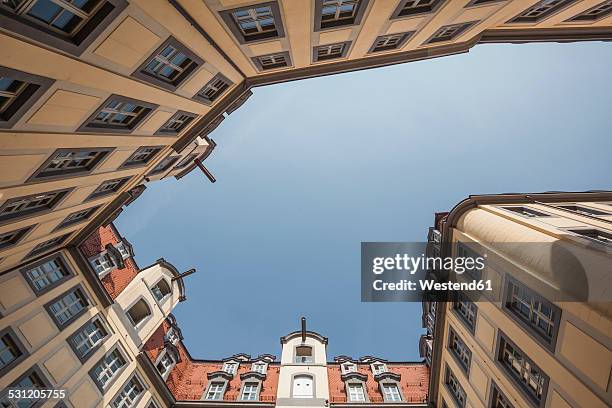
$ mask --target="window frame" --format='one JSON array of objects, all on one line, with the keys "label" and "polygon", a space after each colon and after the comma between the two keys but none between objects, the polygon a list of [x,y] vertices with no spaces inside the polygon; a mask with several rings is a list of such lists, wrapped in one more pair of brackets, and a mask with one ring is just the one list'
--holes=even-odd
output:
[{"label": "window frame", "polygon": [[[504,281],[502,308],[507,315],[541,345],[549,351],[555,353],[556,344],[560,327],[562,311],[559,307],[530,288],[525,284],[507,274]],[[511,302],[512,290],[512,285],[525,292],[537,302],[544,304],[555,314],[552,322],[553,326],[553,331],[549,340],[546,339],[543,334],[538,331],[521,315],[509,306]]]},{"label": "window frame", "polygon": [[[107,133],[114,134],[132,134],[159,106],[159,105],[136,99],[117,94],[111,94],[76,130],[77,133],[90,133],[103,134]],[[136,117],[133,122],[128,126],[111,125],[95,123],[93,121],[111,102],[115,102],[124,104],[129,103],[143,108],[143,111],[136,115]]]},{"label": "window frame", "polygon": [[[244,381],[243,380],[240,390],[239,394],[240,398],[239,400],[242,401],[259,401],[261,388],[261,381],[253,381],[252,379],[248,379]],[[245,389],[248,385],[251,386],[255,386],[255,390],[250,393],[254,393],[255,398],[253,399],[245,399],[244,397],[245,393]]]},{"label": "window frame", "polygon": [[[68,53],[75,56],[80,56],[99,36],[123,11],[128,5],[127,1],[123,0],[102,0],[100,6],[91,18],[73,37],[73,39],[68,39],[60,35],[45,27],[0,7],[0,25],[13,33],[18,33],[28,38]],[[76,37],[77,41],[72,40]]]},{"label": "window frame", "polygon": [[[74,270],[70,267],[68,262],[63,254],[58,252],[49,256],[20,268],[20,271],[23,277],[36,296],[40,296],[69,280],[75,276]],[[36,288],[29,275],[28,272],[45,264],[53,260],[57,260],[61,267],[68,273],[60,279],[47,285],[41,289]]]},{"label": "window frame", "polygon": [[315,0],[314,5],[314,32],[332,30],[340,28],[355,26],[360,25],[363,18],[366,10],[368,7],[370,0],[360,0],[354,15],[351,22],[340,23],[334,22],[322,22],[322,14],[323,0]]},{"label": "window frame", "polygon": [[0,236],[7,234],[14,234],[14,236],[10,243],[6,244],[0,244],[0,250],[4,250],[15,246],[22,242],[25,238],[32,230],[36,225],[30,225],[30,226],[19,228],[15,230],[8,231],[0,234]]},{"label": "window frame", "polygon": [[[369,401],[366,384],[362,381],[351,379],[353,380],[347,380],[345,383],[347,399],[347,402],[352,403],[350,402],[361,403],[368,403]],[[360,387],[363,394],[363,400],[352,399],[350,390],[351,386],[356,386]]]},{"label": "window frame", "polygon": [[[303,365],[314,364],[315,360],[314,355],[314,347],[310,345],[304,344],[299,344],[294,347],[293,352],[293,364],[298,364]],[[310,356],[303,356],[298,356],[298,348],[309,348],[311,353]],[[303,361],[305,357],[310,357],[310,361]],[[301,358],[302,361],[298,361],[298,357],[302,357]]]},{"label": "window frame", "polygon": [[390,18],[390,20],[410,18],[417,16],[421,16],[423,15],[435,13],[447,0],[435,0],[435,3],[431,6],[426,7],[432,7],[428,10],[412,12],[407,14],[400,14],[404,8],[407,2],[412,0],[401,0],[398,5],[395,9]]},{"label": "window frame", "polygon": [[[85,323],[73,332],[66,340],[68,344],[81,363],[85,362],[94,355],[97,350],[101,348],[105,341],[111,337],[113,333],[109,325],[105,322],[101,314],[97,314]],[[106,334],[94,345],[84,354],[82,354],[77,350],[76,337],[78,335],[90,324],[94,324],[98,321],[102,329]]]},{"label": "window frame", "polygon": [[74,188],[75,187],[61,189],[20,196],[9,198],[0,206],[0,215],[4,209],[17,201],[32,199],[42,195],[53,194],[57,195],[51,200],[51,204],[43,207],[37,207],[37,209],[24,211],[16,214],[0,216],[0,225],[14,222],[18,220],[26,219],[35,216],[39,216],[52,211],[60,205]]},{"label": "window frame", "polygon": [[[532,208],[527,205],[503,205],[498,207],[499,208],[516,216],[528,219],[535,219],[549,217],[553,215],[540,210]],[[530,212],[534,214],[533,216],[522,214],[525,212]],[[523,209],[519,211],[513,209]]]},{"label": "window frame", "polygon": [[[9,388],[16,389],[18,384],[26,378],[34,374],[38,377],[42,384],[44,388],[51,388],[51,383],[48,378],[44,375],[42,371],[36,363],[29,369],[21,375],[14,381],[4,390],[0,392],[0,401],[7,396]],[[40,406],[44,404],[47,400],[43,399],[38,400],[33,402],[28,408],[35,408]]]},{"label": "window frame", "polygon": [[489,408],[495,408],[496,396],[500,396],[507,401],[508,401],[509,407],[507,408],[515,408],[513,403],[512,405],[509,398],[506,395],[495,382],[496,381],[491,380],[490,393],[490,397],[488,401],[487,406]]},{"label": "window frame", "polygon": [[[172,36],[169,36],[158,48],[153,51],[135,71],[130,75],[133,77],[148,83],[159,86],[170,91],[175,91],[191,77],[204,65],[204,60],[189,48]],[[172,82],[163,80],[149,73],[145,69],[162,51],[171,46],[191,60],[191,65],[186,69]]]},{"label": "window frame", "polygon": [[[376,361],[371,363],[371,368],[370,366],[371,371],[374,376],[384,373],[388,372],[388,368],[385,362]],[[379,371],[375,369],[375,365],[376,367],[377,365],[381,365],[382,367],[382,371]]]},{"label": "window frame", "polygon": [[[228,384],[228,380],[210,379],[204,392],[202,400],[211,401],[223,401]],[[220,391],[215,391],[215,396],[217,392],[221,393],[220,394],[220,398],[209,398],[210,391],[213,385],[221,385]]]},{"label": "window frame", "polygon": [[[126,356],[119,343],[117,343],[107,351],[92,367],[88,372],[89,376],[96,386],[101,393],[104,394],[104,391],[110,389],[120,376],[123,371],[129,366],[130,360]],[[119,369],[113,373],[112,377],[109,378],[105,384],[101,384],[95,374],[95,370],[104,362],[107,357],[116,352],[119,356],[119,358],[123,360],[123,363]]]},{"label": "window frame", "polygon": [[[475,334],[478,316],[478,308],[476,304],[463,292],[459,292],[456,299],[452,303],[452,309],[453,311],[462,323],[470,332],[470,333]],[[465,315],[461,312],[457,306],[460,303],[465,301],[469,304],[473,305],[474,309],[474,322],[470,323]]]},{"label": "window frame", "polygon": [[549,11],[545,12],[542,16],[534,18],[522,17],[523,15],[540,6],[544,5],[545,0],[542,0],[538,2],[525,9],[510,19],[504,24],[521,25],[534,25],[546,20],[568,8],[572,6],[572,4],[576,3],[576,0],[565,0],[567,3],[553,8]]},{"label": "window frame", "polygon": [[[282,51],[268,54],[260,55],[252,57],[251,59],[258,71],[261,72],[272,71],[280,69],[289,68],[293,66],[289,51]],[[269,57],[273,56],[283,56],[287,65],[279,66],[264,67],[259,58]]]},{"label": "window frame", "polygon": [[[471,28],[475,26],[479,21],[470,21],[466,22],[450,24],[439,27],[424,43],[424,45],[427,45],[443,43],[449,43],[453,42]],[[455,32],[451,38],[447,39],[441,39],[437,36],[446,29],[451,28],[449,27],[459,26],[459,29]]]},{"label": "window frame", "polygon": [[[415,33],[415,31],[406,31],[408,32],[403,32],[388,34],[377,36],[372,45],[368,51],[368,54],[372,54],[385,52],[398,50],[402,48],[407,42]],[[394,48],[377,49],[377,43],[384,38],[394,36],[398,36],[398,34],[402,36]]]},{"label": "window frame", "polygon": [[[541,408],[545,407],[550,381],[550,377],[541,369],[539,365],[535,364],[531,358],[526,355],[522,349],[516,346],[502,330],[498,330],[495,348],[495,363],[510,381],[529,402],[535,407]],[[545,379],[542,389],[542,399],[539,401],[536,400],[534,395],[529,391],[524,383],[517,378],[517,374],[508,367],[503,361],[503,344],[509,345],[516,351],[522,355],[522,360],[528,362],[531,367],[535,367]]]},{"label": "window frame", "polygon": [[[463,339],[458,335],[456,331],[453,327],[449,325],[449,331],[447,344],[447,348],[449,352],[469,379],[472,357],[472,352]],[[457,341],[467,352],[466,354],[468,359],[467,363],[463,361],[457,351],[452,347],[453,339]]]},{"label": "window frame", "polygon": [[[130,323],[132,328],[137,331],[145,325],[148,320],[150,320],[153,315],[153,310],[150,304],[146,300],[143,296],[139,297],[133,302],[125,309],[125,315]],[[148,314],[142,319],[136,323],[133,319],[129,314],[129,312],[138,302],[143,301],[146,306],[148,310]]]},{"label": "window frame", "polygon": [[[184,130],[192,124],[198,115],[187,111],[178,110],[155,132],[155,135],[164,136],[176,136],[180,134]],[[180,116],[188,116],[178,129],[172,129],[167,127],[171,122],[175,121]]]},{"label": "window frame", "polygon": [[[167,348],[164,348],[155,361],[154,365],[157,371],[164,381],[168,378],[173,368],[176,366],[177,362]],[[158,364],[163,361],[167,356],[172,363],[167,367],[166,371],[163,373],[159,371]]]},{"label": "window frame", "polygon": [[[51,318],[55,324],[57,328],[61,331],[65,329],[80,317],[86,313],[90,309],[93,304],[91,299],[85,290],[81,283],[65,291],[45,304],[44,307],[48,314]],[[80,292],[83,300],[87,304],[76,313],[71,316],[63,323],[59,321],[54,313],[51,309],[51,306],[70,294],[70,293],[78,291]]]},{"label": "window frame", "polygon": [[[85,147],[83,148],[60,148],[55,150],[45,161],[26,181],[26,183],[33,182],[40,182],[52,180],[66,179],[76,177],[92,174],[111,154],[115,149],[115,147],[93,147],[89,148]],[[99,153],[99,154],[88,167],[69,170],[57,170],[48,175],[42,175],[47,166],[61,154],[64,153],[72,153],[91,152],[94,151]]]},{"label": "window frame", "polygon": [[17,350],[20,354],[0,369],[0,378],[1,378],[28,357],[29,353],[23,342],[21,340],[10,326],[8,326],[1,330],[0,331],[0,340],[5,336],[9,336],[10,339],[14,345]]},{"label": "window frame", "polygon": [[601,1],[603,2],[599,3],[592,7],[583,11],[580,13],[564,21],[564,22],[569,23],[594,23],[606,18],[612,15],[612,7],[601,15],[597,16],[593,18],[588,18],[588,13],[594,10],[596,10],[603,5],[605,5],[606,1]]},{"label": "window frame", "polygon": [[110,401],[109,406],[114,408],[116,406],[115,403],[117,399],[122,393],[127,386],[133,381],[136,381],[142,389],[139,393],[133,401],[132,399],[130,406],[127,408],[133,408],[137,406],[140,401],[146,393],[147,387],[147,383],[142,380],[138,374],[134,372],[127,381],[125,381]]},{"label": "window frame", "polygon": [[[56,80],[9,68],[4,66],[0,66],[0,77],[9,77],[12,79],[26,83],[25,87],[10,105],[12,112],[4,119],[4,114],[0,115],[0,129],[11,129],[45,93],[53,84]],[[0,24],[4,28],[2,13],[2,8],[0,5]],[[18,103],[15,107],[11,107],[14,103]]]},{"label": "window frame", "polygon": [[[112,195],[117,193],[131,180],[132,176],[126,176],[128,177],[123,177],[105,180],[96,187],[84,201],[85,202],[96,199]],[[117,186],[112,189],[108,190],[99,191],[99,189],[107,183],[111,183],[112,182],[120,182]]]},{"label": "window frame", "polygon": [[[447,364],[445,366],[444,384],[455,403],[455,404],[461,408],[465,408],[468,398],[465,389],[457,377]],[[465,399],[461,402],[453,390],[450,385],[451,375],[455,380]]]},{"label": "window frame", "polygon": [[[151,161],[155,159],[159,153],[163,150],[164,146],[162,145],[158,145],[156,146],[139,146],[118,168],[120,169],[146,167]],[[154,149],[156,150],[153,155],[148,158],[144,163],[135,163],[131,164],[130,162],[136,155],[141,153],[141,150],[145,149]]]},{"label": "window frame", "polygon": [[[163,302],[172,295],[172,284],[168,283],[166,279],[163,277],[156,281],[156,283],[151,286],[150,291],[153,297],[158,304],[165,303]],[[158,299],[156,295],[152,289],[156,288],[162,280],[168,286],[169,292]]]},{"label": "window frame", "polygon": [[[222,97],[223,95],[227,93],[233,84],[226,76],[219,72],[200,89],[196,93],[192,98],[209,106],[213,105],[215,101]],[[212,99],[201,95],[208,87],[212,87],[217,81],[222,81],[226,86],[220,92],[215,94]]]},{"label": "window frame", "polygon": [[[95,205],[90,207],[70,213],[60,222],[54,230],[55,231],[90,220],[100,208],[102,205]],[[86,212],[86,215],[82,218],[75,219],[69,220],[69,217],[82,212]]]},{"label": "window frame", "polygon": [[[351,47],[352,41],[346,41],[342,42],[319,45],[313,47],[312,55],[312,59],[313,63],[319,62],[323,62],[345,58],[347,55]],[[337,46],[341,44],[342,48],[341,52],[339,55],[320,57],[318,54],[319,48]]]},{"label": "window frame", "polygon": [[[379,382],[380,391],[383,397],[384,402],[395,403],[405,402],[405,400],[401,388],[400,384],[396,381],[387,379],[384,379]],[[391,386],[396,388],[399,400],[391,399],[387,398],[387,394],[385,391],[385,386]]]},{"label": "window frame", "polygon": [[[174,168],[175,164],[179,161],[180,157],[178,154],[173,156],[168,156],[163,159],[149,172],[147,176],[153,176],[158,175]],[[163,167],[158,167],[162,165],[163,163]]]},{"label": "window frame", "polygon": [[[53,251],[58,250],[58,248],[66,242],[73,232],[69,232],[62,235],[58,235],[52,238],[45,241],[39,243],[35,246],[32,249],[24,258],[26,260],[45,253],[49,251]],[[48,243],[54,241],[50,247]]]},{"label": "window frame", "polygon": [[[267,1],[269,2],[258,3],[225,10],[220,10],[219,13],[226,26],[227,26],[234,37],[241,45],[273,40],[274,39],[285,38],[285,32],[279,5],[278,5],[277,1]],[[276,34],[253,36],[253,39],[248,39],[242,32],[238,26],[238,23],[234,20],[233,13],[252,9],[261,7],[270,7],[274,21]]]}]

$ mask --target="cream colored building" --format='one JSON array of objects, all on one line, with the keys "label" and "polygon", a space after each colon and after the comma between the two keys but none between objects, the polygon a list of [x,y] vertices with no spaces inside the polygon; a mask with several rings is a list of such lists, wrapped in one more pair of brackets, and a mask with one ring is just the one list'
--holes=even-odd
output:
[{"label": "cream colored building", "polygon": [[612,3],[600,0],[158,0],[92,0],[75,3],[67,0],[4,0],[0,2],[0,252],[0,270],[9,270],[60,248],[78,244],[96,228],[107,223],[145,188],[143,184],[171,176],[181,178],[198,166],[212,182],[215,178],[202,163],[216,146],[209,135],[251,95],[251,87],[467,52],[475,43],[607,40],[612,38]]},{"label": "cream colored building", "polygon": [[610,300],[612,253],[612,192],[584,192],[469,196],[448,213],[436,214],[436,223],[429,235],[431,250],[444,256],[462,246],[487,259],[481,278],[492,281],[493,291],[482,298],[466,292],[451,302],[427,301],[423,303],[423,322],[429,333],[422,338],[421,349],[431,367],[430,398],[434,407],[511,408],[604,408],[612,405],[612,304]]},{"label": "cream colored building", "polygon": [[[162,259],[150,266],[135,270],[136,274],[126,281],[117,278],[118,274],[112,275],[114,287],[125,285],[119,292],[108,291],[81,249],[72,248],[55,252],[46,257],[0,276],[0,407],[69,407],[73,408],[118,407],[160,408],[167,405],[166,398],[147,369],[148,365],[142,363],[142,345],[154,330],[167,320],[176,304],[186,298],[182,278],[174,266]],[[54,389],[65,393],[52,398],[22,400],[9,396],[9,390],[21,387],[32,389]],[[127,275],[129,265],[134,267],[133,254],[127,254],[122,261],[126,264],[114,267]]]}]

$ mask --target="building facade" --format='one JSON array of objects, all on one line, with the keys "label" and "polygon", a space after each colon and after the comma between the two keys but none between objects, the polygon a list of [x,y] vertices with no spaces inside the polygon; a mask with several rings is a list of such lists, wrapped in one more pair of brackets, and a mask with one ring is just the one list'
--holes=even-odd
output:
[{"label": "building facade", "polygon": [[511,194],[471,196],[447,213],[436,214],[435,223],[429,234],[430,250],[444,256],[464,245],[471,245],[472,250],[486,256],[488,262],[481,278],[492,280],[494,290],[489,298],[475,296],[471,293],[462,293],[448,303],[428,299],[423,302],[423,324],[428,333],[421,338],[421,353],[431,368],[430,396],[432,406],[454,408],[549,408],[612,407],[612,301],[598,292],[612,287],[609,274],[612,238],[612,192],[574,193]]},{"label": "building facade", "polygon": [[213,131],[251,96],[252,87],[467,52],[476,43],[610,40],[612,36],[612,2],[600,0],[149,0],[5,0],[0,2],[0,257],[0,272],[15,268],[65,247],[75,247],[99,227],[106,225],[151,182],[170,177],[180,178],[198,167],[210,181],[216,180],[203,163],[217,144],[211,139]]}]

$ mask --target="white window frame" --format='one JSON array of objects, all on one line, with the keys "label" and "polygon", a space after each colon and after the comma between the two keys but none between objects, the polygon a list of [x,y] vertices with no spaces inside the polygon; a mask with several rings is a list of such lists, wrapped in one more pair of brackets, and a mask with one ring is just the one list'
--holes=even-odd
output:
[{"label": "white window frame", "polygon": [[[264,362],[254,362],[256,363],[252,363],[251,370],[251,371],[260,373],[261,374],[266,374],[268,364]],[[262,367],[260,368],[258,370],[258,367]]]},{"label": "white window frame", "polygon": [[[387,368],[386,364],[381,362],[375,362],[371,364],[371,370],[374,375],[376,375],[384,373],[388,371]],[[376,368],[378,367],[382,367],[380,369]]]},{"label": "white window frame", "polygon": [[[176,362],[171,354],[165,349],[164,349],[157,361],[155,365],[161,376],[165,380],[168,376],[176,364]],[[162,363],[163,371],[159,371],[159,364]]]},{"label": "white window frame", "polygon": [[[127,366],[127,361],[121,352],[118,347],[112,350],[108,353],[99,361],[95,365],[92,370],[92,376],[95,376],[94,380],[102,389],[106,389],[108,384],[112,382],[113,379],[117,377],[120,372]],[[103,367],[101,373],[97,375],[96,371],[99,367]],[[107,378],[104,380],[100,379],[103,374]],[[112,356],[112,359],[108,361],[106,359]]]},{"label": "white window frame", "polygon": [[[78,353],[83,353],[79,356],[82,358],[87,355],[107,338],[109,334],[108,330],[100,318],[96,317],[89,322],[72,336],[73,346]],[[93,331],[87,330],[92,326],[96,328]],[[86,350],[82,352],[81,348],[86,345]],[[91,340],[94,337],[99,337],[96,341]],[[78,342],[76,341],[78,336]]]},{"label": "white window frame", "polygon": [[177,332],[174,328],[171,327],[166,334],[166,337],[169,342],[174,345],[180,340],[180,338]]},{"label": "white window frame", "polygon": [[[347,386],[348,390],[347,394],[350,402],[366,402],[366,394],[363,383],[348,383]],[[356,391],[359,390],[359,392]]]},{"label": "white window frame", "polygon": [[209,385],[206,392],[205,396],[205,400],[223,400],[223,398],[226,386],[226,383],[221,381],[212,381]]},{"label": "white window frame", "polygon": [[[130,408],[135,407],[140,399],[144,394],[145,390],[145,386],[138,376],[134,374],[121,388],[112,400],[111,407],[116,408]],[[132,396],[129,394],[140,386],[140,391],[136,394]]]},{"label": "white window frame", "polygon": [[115,243],[115,248],[119,251],[121,255],[124,260],[131,257],[131,255],[127,248],[123,242],[124,241],[119,241],[116,245]]},{"label": "white window frame", "polygon": [[[245,383],[242,389],[241,396],[241,400],[246,401],[256,401],[260,398],[258,398],[259,392],[259,383],[255,382],[245,382]],[[247,392],[250,397],[252,396],[252,398],[245,398],[245,395],[247,395]]]},{"label": "white window frame", "polygon": [[357,365],[351,362],[345,362],[341,364],[341,372],[344,374],[358,371],[357,366]]},{"label": "white window frame", "polygon": [[[117,266],[112,258],[107,251],[105,251],[90,258],[89,257],[89,262],[92,267],[98,275],[101,278],[105,276],[110,272],[115,269]],[[97,261],[100,264],[96,264]]]},{"label": "white window frame", "polygon": [[381,383],[383,395],[385,402],[402,402],[402,396],[399,387],[397,383]]},{"label": "white window frame", "polygon": [[235,375],[238,369],[239,363],[234,361],[228,361],[230,362],[225,362],[223,366],[223,371],[228,373],[232,375]]}]

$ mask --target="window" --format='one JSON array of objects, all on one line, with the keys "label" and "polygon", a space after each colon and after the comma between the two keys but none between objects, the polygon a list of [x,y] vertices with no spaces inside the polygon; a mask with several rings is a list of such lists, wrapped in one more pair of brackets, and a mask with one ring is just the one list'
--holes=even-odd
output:
[{"label": "window", "polygon": [[279,8],[277,2],[273,1],[229,10],[221,11],[221,17],[241,44],[250,43],[284,36],[284,31]]},{"label": "window", "polygon": [[473,333],[475,329],[476,320],[477,314],[477,308],[475,304],[468,299],[464,293],[459,293],[456,300],[453,304],[453,308],[462,320],[468,327]]},{"label": "window", "polygon": [[241,399],[243,400],[252,401],[256,401],[258,398],[258,383],[246,383],[243,387],[243,389]]},{"label": "window", "polygon": [[89,306],[89,302],[83,292],[80,288],[76,288],[61,296],[46,306],[47,309],[53,319],[60,328],[67,326],[72,321],[85,312],[86,308]]},{"label": "window", "polygon": [[351,43],[347,41],[347,42],[338,43],[318,46],[313,48],[313,62],[321,61],[339,58],[342,58],[346,56]]},{"label": "window", "polygon": [[372,365],[372,371],[374,375],[377,375],[383,373],[387,371],[386,365],[382,363],[375,363],[373,364]]},{"label": "window", "polygon": [[74,212],[70,214],[58,225],[56,229],[60,229],[75,224],[79,223],[88,219],[98,210],[100,206],[91,207],[86,209]]},{"label": "window", "polygon": [[183,130],[194,120],[197,115],[188,112],[182,111],[177,111],[156,133],[156,135],[177,135]]},{"label": "window", "polygon": [[219,98],[231,85],[231,81],[221,74],[219,73],[214,77],[199,91],[197,93],[194,98],[203,102],[209,105]]},{"label": "window", "polygon": [[175,89],[189,77],[204,61],[175,39],[175,38],[170,37],[157,49],[149,59],[134,72],[133,76],[171,90]]},{"label": "window", "polygon": [[139,379],[134,375],[124,386],[120,392],[116,395],[112,402],[112,408],[131,408],[137,405],[137,403],[144,391],[144,388]]},{"label": "window", "polygon": [[314,390],[313,377],[306,375],[296,375],[293,380],[292,395],[293,398],[314,398]]},{"label": "window", "polygon": [[421,14],[427,13],[431,13],[437,9],[443,2],[443,0],[402,0],[396,9],[391,17],[392,19]]},{"label": "window", "polygon": [[124,260],[131,257],[132,255],[124,243],[125,242],[120,241],[113,246],[117,249],[121,256]]},{"label": "window", "polygon": [[156,367],[162,378],[166,378],[166,377],[170,372],[175,363],[170,353],[166,352],[165,352],[159,360],[156,366]]},{"label": "window", "polygon": [[357,372],[357,367],[355,364],[348,362],[347,363],[343,363],[341,366],[341,369],[342,373],[346,373]]},{"label": "window", "polygon": [[109,334],[104,325],[99,317],[96,317],[88,322],[67,340],[81,361],[84,361],[97,347],[101,345],[104,340]]},{"label": "window", "polygon": [[214,382],[212,383],[211,383],[206,394],[205,399],[208,400],[220,400],[223,398],[223,394],[225,386],[224,383],[220,382]]},{"label": "window", "polygon": [[549,214],[539,211],[533,209],[529,207],[521,206],[511,206],[507,207],[500,207],[505,210],[513,212],[527,218],[546,217],[550,216]]},{"label": "window", "polygon": [[402,399],[397,384],[382,384],[384,400],[394,402],[403,400]]},{"label": "window", "polygon": [[177,164],[175,168],[178,169],[184,168],[191,164],[193,164],[194,160],[197,156],[197,154],[193,153],[186,156]]},{"label": "window", "polygon": [[88,200],[106,196],[111,194],[116,193],[130,180],[130,177],[124,177],[126,178],[121,178],[109,180],[105,181],[96,188],[90,195],[87,199]]},{"label": "window", "polygon": [[171,293],[171,289],[169,285],[165,279],[161,279],[156,285],[151,288],[153,295],[157,301],[161,301],[163,299]]},{"label": "window", "polygon": [[148,317],[151,315],[150,309],[146,302],[142,299],[140,299],[128,310],[127,315],[130,321],[135,328],[137,326],[141,323]]},{"label": "window", "polygon": [[109,383],[126,364],[125,360],[117,348],[104,356],[93,368],[90,373],[91,377],[101,390],[105,389]]},{"label": "window", "polygon": [[364,389],[362,384],[358,384],[352,383],[353,384],[348,384],[348,391],[349,401],[354,402],[366,402]]},{"label": "window", "polygon": [[510,403],[508,399],[501,391],[494,382],[492,382],[491,395],[491,399],[490,408],[514,408],[514,406]]},{"label": "window", "polygon": [[40,294],[56,286],[71,276],[71,273],[63,260],[60,256],[54,256],[53,258],[44,260],[26,268],[22,269],[22,272],[35,293]]},{"label": "window", "polygon": [[30,177],[30,181],[41,179],[59,178],[71,175],[80,175],[90,173],[114,148],[92,148],[90,149],[57,149],[46,162]]},{"label": "window", "polygon": [[252,366],[251,371],[256,372],[263,374],[267,373],[266,372],[267,365],[264,363],[253,363]]},{"label": "window", "polygon": [[260,71],[279,68],[284,67],[290,67],[291,63],[289,52],[280,52],[282,53],[271,54],[255,57],[252,58],[252,59],[256,66]]},{"label": "window", "polygon": [[172,344],[176,344],[180,339],[179,335],[178,334],[174,328],[170,328],[168,332],[166,334],[166,340]]},{"label": "window", "polygon": [[[11,128],[42,95],[49,87],[54,82],[50,79],[7,68],[0,66],[0,128]],[[2,13],[2,6],[5,2],[0,2],[0,17]]]},{"label": "window", "polygon": [[152,175],[161,173],[165,171],[171,167],[178,161],[179,157],[180,156],[170,156],[165,158],[154,167],[148,175]]},{"label": "window", "polygon": [[111,95],[93,115],[89,117],[86,121],[77,131],[89,131],[93,130],[114,132],[117,133],[129,133],[151,113],[158,106],[149,103],[118,95]]},{"label": "window", "polygon": [[466,22],[468,23],[463,23],[444,26],[439,29],[427,40],[427,44],[442,42],[450,41],[455,39],[463,33],[476,22]]},{"label": "window", "polygon": [[449,342],[448,346],[453,355],[455,356],[466,373],[468,373],[470,369],[471,359],[472,354],[470,350],[457,334],[452,328],[450,328],[449,335]]},{"label": "window", "polygon": [[370,51],[371,53],[385,51],[400,49],[406,42],[413,32],[408,32],[404,33],[401,33],[379,36],[375,41]]},{"label": "window", "polygon": [[509,22],[510,23],[537,23],[547,18],[566,7],[575,2],[577,0],[543,0],[524,11]]},{"label": "window", "polygon": [[70,232],[69,234],[62,235],[43,242],[36,245],[32,250],[25,258],[30,258],[41,254],[64,243],[70,235]]},{"label": "window", "polygon": [[316,0],[315,5],[315,31],[318,31],[343,26],[356,25],[360,24],[363,15],[367,6],[368,0]]},{"label": "window", "polygon": [[295,363],[312,363],[313,361],[312,351],[312,347],[308,346],[297,346],[295,349]]},{"label": "window", "polygon": [[[463,242],[456,242],[456,258],[470,258],[472,259],[485,258],[465,243]],[[479,280],[482,279],[482,269],[474,268],[465,268],[465,273],[475,280]]]},{"label": "window", "polygon": [[162,147],[160,146],[146,146],[138,148],[121,166],[121,168],[139,166],[143,166],[147,164],[161,151]]},{"label": "window", "polygon": [[2,375],[13,367],[21,360],[26,357],[26,353],[25,349],[14,333],[9,327],[0,332],[0,376]]},{"label": "window", "polygon": [[17,244],[18,242],[22,240],[25,235],[34,227],[32,226],[31,226],[4,233],[0,233],[0,249],[7,248]]},{"label": "window", "polygon": [[543,406],[549,379],[547,375],[542,372],[540,368],[536,365],[519,349],[513,344],[500,332],[499,340],[498,359],[505,370],[515,382],[519,384],[522,390],[538,405]]},{"label": "window", "polygon": [[111,257],[109,253],[105,252],[89,259],[90,264],[99,276],[102,277],[109,272],[116,268],[115,262]]},{"label": "window", "polygon": [[583,206],[577,205],[557,205],[557,207],[578,213],[578,214],[596,217],[599,216],[608,216],[612,214],[604,211],[598,210]]},{"label": "window", "polygon": [[232,375],[236,373],[237,368],[238,364],[237,363],[229,362],[225,362],[222,370]]},{"label": "window", "polygon": [[566,21],[577,22],[593,22],[606,17],[612,14],[612,0],[608,0],[610,1],[605,1],[583,12]]},{"label": "window", "polygon": [[466,392],[454,374],[447,365],[446,367],[446,375],[445,382],[451,394],[454,398],[456,402],[461,408],[465,407],[467,398]]},{"label": "window", "polygon": [[0,208],[0,222],[28,216],[48,211],[56,207],[59,202],[67,195],[70,190],[56,190],[50,192],[18,197],[7,200]]},{"label": "window", "polygon": [[533,291],[526,286],[513,279],[507,277],[506,286],[504,309],[510,312],[512,316],[519,320],[528,330],[536,335],[536,337],[544,341],[548,348],[554,349],[554,345],[560,320],[561,310],[556,306]]},{"label": "window", "polygon": [[575,230],[567,230],[570,232],[581,236],[597,242],[605,245],[612,246],[612,233],[607,232],[596,229],[579,229]]},{"label": "window", "polygon": [[[40,372],[38,368],[32,368],[25,375],[10,385],[10,389],[32,390],[49,388],[49,383]],[[39,398],[31,399],[14,399],[16,398],[9,399],[7,390],[3,390],[3,393],[0,399],[0,407],[14,408],[31,408],[39,406],[45,401]]]}]

